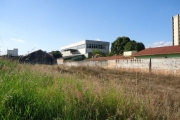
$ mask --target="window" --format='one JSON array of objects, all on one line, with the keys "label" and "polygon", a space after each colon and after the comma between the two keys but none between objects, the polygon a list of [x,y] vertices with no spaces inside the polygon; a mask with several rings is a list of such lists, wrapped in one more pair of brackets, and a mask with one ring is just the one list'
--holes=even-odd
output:
[{"label": "window", "polygon": [[87,48],[91,48],[92,47],[91,44],[88,44]]},{"label": "window", "polygon": [[[96,49],[105,49],[109,47],[105,45],[92,44],[87,44],[87,48]],[[85,46],[84,45],[84,47],[85,47]],[[78,48],[79,48],[79,47],[78,46]]]},{"label": "window", "polygon": [[93,50],[95,47],[95,45],[93,43],[92,46]]},{"label": "window", "polygon": [[97,45],[95,45],[96,50],[97,49]]},{"label": "window", "polygon": [[88,43],[86,47],[89,48],[90,46]]},{"label": "window", "polygon": [[92,44],[90,44],[90,48],[92,48]]}]

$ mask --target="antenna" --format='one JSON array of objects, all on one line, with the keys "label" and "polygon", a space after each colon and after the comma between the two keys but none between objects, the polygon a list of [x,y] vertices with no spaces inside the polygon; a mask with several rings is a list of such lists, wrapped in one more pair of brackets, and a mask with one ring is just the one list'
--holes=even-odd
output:
[{"label": "antenna", "polygon": [[33,52],[33,49],[34,51],[36,47],[35,47],[30,51]]}]

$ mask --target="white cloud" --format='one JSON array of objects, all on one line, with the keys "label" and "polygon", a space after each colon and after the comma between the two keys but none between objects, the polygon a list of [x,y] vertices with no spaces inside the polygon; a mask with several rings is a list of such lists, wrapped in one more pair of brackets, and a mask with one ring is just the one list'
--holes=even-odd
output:
[{"label": "white cloud", "polygon": [[149,44],[148,47],[158,47],[167,46],[171,46],[172,44],[172,42],[159,41],[161,42],[156,42],[152,44]]},{"label": "white cloud", "polygon": [[100,39],[98,38],[95,39],[96,41],[100,41]]},{"label": "white cloud", "polygon": [[20,39],[15,38],[11,38],[11,40],[22,43],[26,42],[25,41],[19,38]]}]

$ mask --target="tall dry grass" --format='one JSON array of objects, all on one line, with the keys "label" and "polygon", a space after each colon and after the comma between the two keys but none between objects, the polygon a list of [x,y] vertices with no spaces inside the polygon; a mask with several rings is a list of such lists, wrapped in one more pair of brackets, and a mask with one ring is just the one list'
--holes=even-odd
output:
[{"label": "tall dry grass", "polygon": [[79,67],[66,67],[66,69],[63,67],[58,66],[57,70],[64,70],[73,73],[80,78],[86,79],[87,81],[92,82],[93,82],[105,85],[107,88],[110,84],[113,88],[119,89],[120,92],[123,93],[123,97],[127,97],[125,98],[128,99],[133,96],[134,100],[136,101],[140,101],[143,105],[143,106],[148,113],[150,119],[170,119],[176,120],[180,119],[180,77],[175,76],[171,75],[153,74],[149,73],[131,72],[116,70],[110,70],[101,68]]},{"label": "tall dry grass", "polygon": [[25,65],[10,61],[1,59],[0,62],[0,118],[3,119],[57,119],[55,120],[62,119],[102,119],[117,119],[121,120],[132,119],[140,120],[145,119],[150,120],[154,120],[158,119],[163,120],[170,119],[175,120],[180,118],[180,98],[179,91],[180,89],[179,84],[180,80],[178,77],[170,76],[160,76],[152,74],[148,74],[135,72],[129,72],[114,70],[108,70],[100,68],[76,67],[41,65]]}]

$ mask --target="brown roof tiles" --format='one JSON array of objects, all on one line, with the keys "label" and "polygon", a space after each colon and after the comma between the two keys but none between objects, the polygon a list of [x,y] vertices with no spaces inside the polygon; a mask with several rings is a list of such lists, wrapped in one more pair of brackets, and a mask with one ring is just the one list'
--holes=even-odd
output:
[{"label": "brown roof tiles", "polygon": [[179,45],[177,46],[167,46],[163,47],[149,48],[143,50],[138,52],[139,53],[136,53],[132,56],[137,56],[152,55],[158,55],[162,54],[160,55],[165,54],[175,54],[180,53],[180,46]]}]

